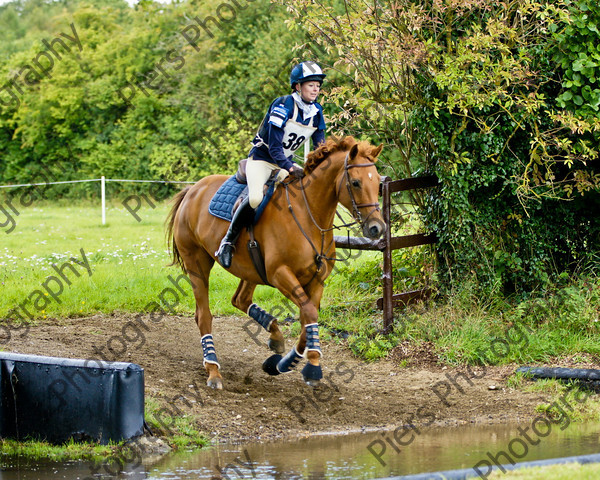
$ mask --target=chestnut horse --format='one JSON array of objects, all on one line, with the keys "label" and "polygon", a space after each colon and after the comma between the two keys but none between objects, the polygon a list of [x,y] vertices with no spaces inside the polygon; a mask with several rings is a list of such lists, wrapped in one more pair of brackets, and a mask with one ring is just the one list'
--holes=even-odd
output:
[{"label": "chestnut horse", "polygon": [[[254,230],[265,259],[266,280],[299,307],[302,330],[296,346],[284,357],[284,339],[275,318],[252,302],[253,293],[257,285],[266,283],[256,271],[246,247],[249,237],[245,230],[238,241],[230,272],[241,280],[232,300],[234,306],[252,317],[270,333],[269,348],[277,353],[264,361],[263,370],[272,375],[292,371],[304,356],[309,360],[302,372],[308,385],[317,385],[322,376],[317,319],[325,280],[331,272],[335,261],[333,223],[338,202],[345,206],[360,224],[364,235],[370,238],[380,238],[385,228],[378,201],[380,177],[374,165],[383,146],[375,147],[366,142],[357,142],[352,136],[329,140],[309,154],[304,170],[306,176],[301,180],[295,179],[278,186]],[[167,219],[167,236],[172,249],[173,263],[181,266],[191,279],[196,303],[195,319],[200,331],[209,387],[221,389],[223,384],[212,336],[212,319],[208,296],[208,278],[215,261],[215,253],[230,223],[209,214],[208,205],[217,190],[229,176],[211,175],[175,195],[173,207]]]}]

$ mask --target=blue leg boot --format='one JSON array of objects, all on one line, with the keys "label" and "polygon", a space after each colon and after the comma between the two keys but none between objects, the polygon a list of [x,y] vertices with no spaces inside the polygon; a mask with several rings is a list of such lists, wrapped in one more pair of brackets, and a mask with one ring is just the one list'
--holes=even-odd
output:
[{"label": "blue leg boot", "polygon": [[[314,351],[318,351],[321,358],[322,356],[322,352],[320,348],[320,343],[318,331],[318,324],[316,323],[305,325],[307,342],[305,352]],[[302,370],[302,374],[305,382],[311,386],[316,386],[323,377],[321,365],[316,366],[308,362]]]},{"label": "blue leg boot", "polygon": [[[270,333],[270,329],[273,322],[276,318],[275,317],[253,303],[250,306],[248,310],[248,315],[259,323],[266,331]],[[269,349],[279,354],[283,353],[285,348],[285,344],[283,340],[274,340],[273,338],[269,338],[268,345]]]},{"label": "blue leg boot", "polygon": [[217,359],[216,352],[214,345],[214,341],[212,335],[213,334],[208,334],[201,337],[201,342],[203,350],[203,367],[208,363],[215,364],[220,370],[220,365]]}]

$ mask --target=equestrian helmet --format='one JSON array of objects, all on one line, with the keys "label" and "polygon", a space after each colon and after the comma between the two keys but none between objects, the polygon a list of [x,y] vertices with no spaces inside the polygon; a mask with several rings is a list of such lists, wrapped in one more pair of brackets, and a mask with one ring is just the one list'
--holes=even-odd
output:
[{"label": "equestrian helmet", "polygon": [[293,90],[297,83],[303,83],[311,81],[317,81],[321,84],[326,76],[318,64],[311,61],[306,61],[297,65],[292,69],[290,77],[290,83]]}]

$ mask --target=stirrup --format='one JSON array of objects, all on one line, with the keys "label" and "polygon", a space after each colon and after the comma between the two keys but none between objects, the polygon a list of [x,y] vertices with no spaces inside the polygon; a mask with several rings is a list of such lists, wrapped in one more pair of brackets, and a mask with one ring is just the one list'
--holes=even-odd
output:
[{"label": "stirrup", "polygon": [[228,241],[222,243],[218,251],[215,255],[219,262],[224,268],[229,269],[231,266],[235,249],[234,244]]},{"label": "stirrup", "polygon": [[230,246],[234,252],[235,250],[235,245],[231,242],[223,240],[222,241],[218,249],[215,253],[215,256],[218,257],[222,255],[223,253],[223,251],[226,246]]}]

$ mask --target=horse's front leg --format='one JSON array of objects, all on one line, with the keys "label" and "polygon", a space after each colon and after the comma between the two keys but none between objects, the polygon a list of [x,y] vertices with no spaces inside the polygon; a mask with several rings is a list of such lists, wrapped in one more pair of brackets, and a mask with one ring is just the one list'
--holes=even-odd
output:
[{"label": "horse's front leg", "polygon": [[322,285],[315,280],[315,284],[307,293],[292,273],[287,269],[282,272],[278,271],[272,280],[279,290],[299,307],[302,329],[300,337],[295,347],[283,357],[279,355],[273,355],[263,363],[263,370],[271,375],[276,375],[293,371],[300,362],[305,354],[309,361],[302,371],[305,381],[312,386],[317,385],[322,377],[322,370],[320,364],[321,352],[318,329],[318,309],[323,289]]},{"label": "horse's front leg", "polygon": [[300,308],[300,318],[302,326],[301,334],[298,343],[299,348],[304,344],[304,349],[308,362],[302,371],[303,376],[306,383],[311,386],[317,386],[322,377],[322,370],[320,364],[322,353],[320,346],[318,319],[318,311],[323,290],[323,284],[316,279],[306,289],[303,296],[301,292],[300,304],[306,306]]}]

